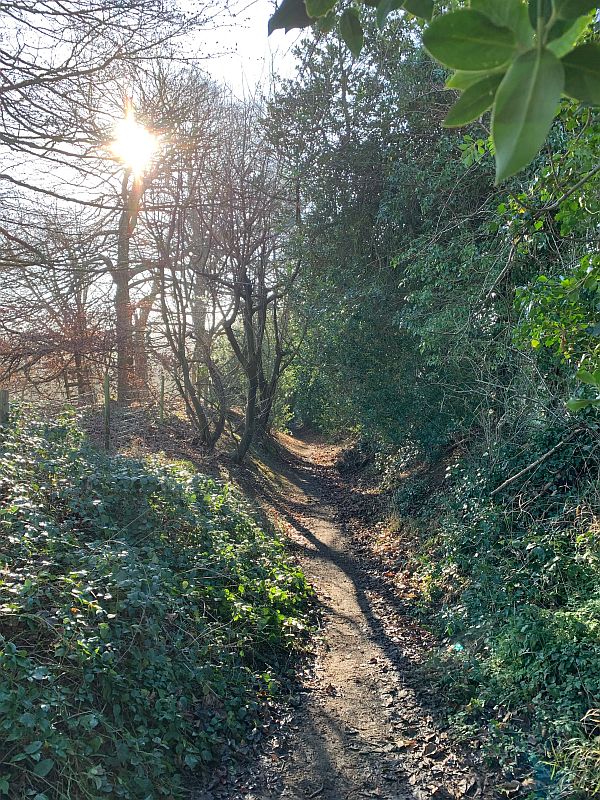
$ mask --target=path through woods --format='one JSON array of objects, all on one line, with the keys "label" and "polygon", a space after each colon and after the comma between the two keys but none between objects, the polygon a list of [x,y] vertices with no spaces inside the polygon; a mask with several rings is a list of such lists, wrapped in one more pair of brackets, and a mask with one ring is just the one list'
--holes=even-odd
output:
[{"label": "path through woods", "polygon": [[439,714],[441,702],[423,682],[419,669],[433,641],[402,608],[402,597],[392,601],[363,549],[352,543],[352,507],[361,501],[359,489],[340,476],[335,464],[340,449],[313,441],[282,437],[283,457],[262,465],[264,480],[256,491],[284,524],[302,566],[316,590],[323,613],[323,639],[313,676],[304,684],[300,704],[287,725],[270,742],[262,758],[261,771],[243,779],[227,796],[247,800],[295,799],[346,800],[377,798],[384,800],[480,798],[494,795],[489,782],[474,765],[478,761],[451,744]]}]

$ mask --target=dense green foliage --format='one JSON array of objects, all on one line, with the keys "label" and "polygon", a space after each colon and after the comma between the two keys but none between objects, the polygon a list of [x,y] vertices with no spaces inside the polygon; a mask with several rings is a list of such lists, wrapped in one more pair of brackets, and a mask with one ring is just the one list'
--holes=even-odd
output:
[{"label": "dense green foliage", "polygon": [[241,740],[256,721],[261,702],[276,691],[305,627],[308,590],[301,572],[285,559],[280,542],[262,530],[228,488],[184,467],[101,455],[86,444],[68,418],[52,424],[18,422],[2,439],[0,458],[0,562],[0,615],[3,624],[0,639],[0,796],[44,799],[180,797],[186,772],[208,766],[227,746]]},{"label": "dense green foliage", "polygon": [[271,136],[286,143],[290,169],[300,176],[304,209],[299,249],[307,270],[297,289],[298,319],[307,328],[288,393],[295,416],[330,433],[353,431],[378,451],[381,478],[399,529],[416,527],[422,535],[406,558],[420,578],[423,612],[456,649],[449,657],[459,669],[439,671],[462,727],[483,724],[493,731],[514,733],[501,737],[504,757],[520,777],[530,772],[531,787],[545,791],[549,773],[538,760],[567,768],[555,780],[584,793],[600,786],[599,728],[579,720],[600,705],[599,522],[598,439],[600,295],[598,210],[600,119],[596,113],[564,101],[544,148],[526,172],[495,188],[493,154],[487,119],[457,133],[442,124],[453,97],[444,87],[448,75],[398,26],[381,34],[369,26],[361,58],[353,62],[335,39],[306,43],[299,78],[285,87],[271,109]]},{"label": "dense green foliage", "polygon": [[[491,135],[495,153],[497,182],[504,180],[530,164],[545,142],[562,95],[592,106],[600,106],[600,44],[583,40],[594,20],[597,0],[467,0],[455,0],[451,3],[436,3],[432,0],[363,0],[365,5],[376,8],[377,25],[382,29],[392,11],[403,11],[402,20],[410,22],[413,16],[430,22],[423,32],[423,43],[428,52],[442,64],[455,71],[446,84],[463,93],[446,116],[447,127],[461,127],[479,118],[492,108]],[[337,0],[283,0],[269,22],[269,30],[306,27],[315,21],[319,32],[328,33],[337,25],[340,35],[355,58],[361,55],[365,39],[359,3],[348,7]]]}]

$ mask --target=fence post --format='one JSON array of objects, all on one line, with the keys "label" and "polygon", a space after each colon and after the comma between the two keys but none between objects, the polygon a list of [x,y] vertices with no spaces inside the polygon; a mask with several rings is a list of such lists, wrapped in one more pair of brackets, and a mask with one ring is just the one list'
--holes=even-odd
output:
[{"label": "fence post", "polygon": [[104,392],[104,446],[107,453],[110,449],[110,390],[109,375],[107,370],[104,376],[103,384]]},{"label": "fence post", "polygon": [[8,390],[4,389],[0,389],[0,426],[6,426],[9,421],[9,394]]},{"label": "fence post", "polygon": [[164,410],[165,388],[165,376],[163,371],[161,374],[160,392],[159,407],[159,417],[161,424],[164,420]]}]

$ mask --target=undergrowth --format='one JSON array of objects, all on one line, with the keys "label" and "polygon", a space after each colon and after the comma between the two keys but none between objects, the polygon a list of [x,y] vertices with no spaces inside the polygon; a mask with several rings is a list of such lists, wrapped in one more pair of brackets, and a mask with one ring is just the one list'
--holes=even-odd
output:
[{"label": "undergrowth", "polygon": [[106,456],[88,447],[68,417],[51,424],[17,422],[0,443],[0,796],[41,800],[183,797],[187,773],[209,767],[228,745],[241,741],[257,720],[261,705],[276,692],[306,628],[309,590],[301,572],[286,559],[280,542],[259,527],[243,504],[221,485],[180,465]]},{"label": "undergrowth", "polygon": [[[517,445],[499,442],[492,453],[473,452],[447,459],[446,479],[439,481],[439,462],[430,470],[436,480],[430,482],[417,454],[406,449],[402,457],[388,463],[387,481],[396,526],[417,526],[420,532],[411,567],[421,587],[421,611],[445,642],[431,663],[431,674],[453,708],[451,720],[456,731],[467,737],[485,728],[488,754],[521,780],[521,792],[537,797],[584,797],[600,792],[600,499],[598,432],[593,426],[578,432],[549,458],[498,493],[493,491],[510,475],[514,475],[558,443],[565,432],[534,432],[528,442]],[[390,473],[403,476],[393,491]]]}]

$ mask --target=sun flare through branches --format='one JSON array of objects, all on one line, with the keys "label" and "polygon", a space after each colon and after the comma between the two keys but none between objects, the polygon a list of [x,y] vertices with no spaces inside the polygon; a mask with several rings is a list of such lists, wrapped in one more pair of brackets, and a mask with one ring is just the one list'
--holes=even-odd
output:
[{"label": "sun flare through branches", "polygon": [[114,138],[110,146],[111,153],[128,169],[132,172],[135,177],[140,177],[148,167],[159,148],[160,143],[159,138],[136,120],[132,109],[128,109],[124,118],[115,124]]}]

